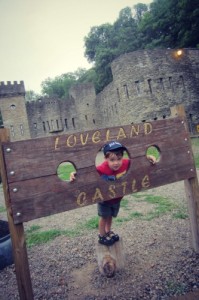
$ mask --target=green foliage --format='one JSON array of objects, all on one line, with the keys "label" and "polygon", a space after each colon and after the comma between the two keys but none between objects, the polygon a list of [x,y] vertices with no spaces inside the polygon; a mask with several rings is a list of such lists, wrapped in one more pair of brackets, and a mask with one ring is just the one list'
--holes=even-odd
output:
[{"label": "green foliage", "polygon": [[76,77],[74,73],[65,73],[67,74],[63,74],[52,79],[53,78],[48,78],[42,82],[41,86],[42,88],[42,93],[43,95],[51,97],[56,96],[60,98],[68,97],[69,88],[76,83]]},{"label": "green foliage", "polygon": [[199,168],[199,139],[197,138],[193,138],[192,141],[192,146],[194,157],[196,168]]},{"label": "green foliage", "polygon": [[125,198],[123,198],[121,202],[120,207],[122,207],[124,209],[128,209],[128,206],[129,200]]},{"label": "green foliage", "polygon": [[145,217],[146,220],[150,220],[156,218],[177,208],[177,207],[173,202],[168,199],[161,196],[148,195],[144,197],[143,201],[148,202],[146,203],[154,204],[155,206],[155,208],[149,212],[148,213]]},{"label": "green foliage", "polygon": [[77,236],[79,234],[79,230],[75,229],[69,230],[60,230],[54,229],[43,231],[37,231],[42,228],[41,227],[36,225],[31,226],[26,232],[26,242],[28,247],[31,247],[36,245],[43,244],[55,239],[55,238],[59,236],[64,235],[71,237]]},{"label": "green foliage", "polygon": [[173,218],[178,219],[187,219],[188,218],[188,214],[184,211],[182,210],[180,210],[178,211],[173,214]]},{"label": "green foliage", "polygon": [[70,177],[70,175],[71,173],[76,171],[73,165],[74,164],[68,163],[61,163],[58,168],[57,170],[57,174],[60,179],[64,181],[69,181]]},{"label": "green foliage", "polygon": [[79,227],[82,229],[90,229],[88,230],[97,229],[98,227],[99,217],[97,216],[94,217],[88,220],[81,224],[80,225]]},{"label": "green foliage", "polygon": [[28,228],[26,232],[29,234],[31,234],[31,233],[36,231],[40,229],[42,227],[38,225],[33,225],[29,228]]},{"label": "green foliage", "polygon": [[28,101],[35,101],[37,100],[42,96],[36,93],[32,90],[27,90],[25,96],[25,100]]},{"label": "green foliage", "polygon": [[53,230],[44,231],[38,232],[33,232],[31,233],[27,232],[27,245],[30,247],[34,245],[37,245],[48,242],[56,237],[60,236],[63,232],[62,231],[53,229]]},{"label": "green foliage", "polygon": [[89,33],[85,38],[85,55],[89,61],[95,63],[94,67],[97,73],[97,79],[95,82],[96,91],[99,92],[112,80],[111,68],[110,67],[113,60],[120,55],[126,53],[141,49],[189,47],[199,47],[199,38],[198,34],[199,30],[199,2],[196,0],[154,0],[149,7],[145,4],[141,3],[135,4],[132,10],[129,6],[121,10],[117,19],[112,25],[108,23],[98,26],[92,27]]},{"label": "green foliage", "polygon": [[0,206],[0,213],[5,212],[6,212],[6,208],[2,206]]}]

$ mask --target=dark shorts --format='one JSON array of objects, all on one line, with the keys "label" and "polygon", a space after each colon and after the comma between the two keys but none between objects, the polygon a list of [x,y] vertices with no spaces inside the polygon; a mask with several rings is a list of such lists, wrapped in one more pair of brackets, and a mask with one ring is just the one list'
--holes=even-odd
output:
[{"label": "dark shorts", "polygon": [[107,203],[110,201],[105,201],[107,202],[98,203],[97,207],[98,209],[98,215],[101,217],[105,217],[103,218],[111,216],[113,217],[117,217],[120,207],[120,202],[119,202],[115,204],[111,204]]}]

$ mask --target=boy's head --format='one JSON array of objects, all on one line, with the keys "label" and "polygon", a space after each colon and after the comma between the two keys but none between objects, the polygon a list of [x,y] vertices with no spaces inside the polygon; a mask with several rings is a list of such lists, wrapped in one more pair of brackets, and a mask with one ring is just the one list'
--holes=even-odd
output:
[{"label": "boy's head", "polygon": [[118,152],[122,153],[122,157],[123,156],[123,152],[126,148],[120,143],[115,141],[112,141],[108,143],[103,147],[103,151],[105,158],[106,156],[109,152],[115,153],[119,153]]},{"label": "boy's head", "polygon": [[112,141],[114,142],[110,142],[104,146],[103,150],[105,158],[107,161],[110,168],[110,169],[115,170],[117,170],[121,167],[122,163],[123,153],[125,149],[125,147],[121,144],[118,142]]}]

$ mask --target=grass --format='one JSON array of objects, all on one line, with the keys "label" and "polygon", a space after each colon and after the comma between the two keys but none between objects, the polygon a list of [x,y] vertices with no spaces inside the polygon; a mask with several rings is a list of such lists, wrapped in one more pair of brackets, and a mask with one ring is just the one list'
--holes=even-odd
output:
[{"label": "grass", "polygon": [[[115,219],[115,223],[121,223],[129,221],[136,218],[142,220],[149,221],[168,213],[172,213],[172,217],[176,219],[184,219],[188,218],[185,207],[180,206],[174,203],[173,201],[161,196],[156,196],[148,194],[136,193],[133,196],[135,200],[131,200],[134,201],[145,202],[150,204],[152,205],[152,209],[148,212],[145,215],[140,212],[136,211],[131,212],[128,216],[123,217],[119,217]],[[125,209],[126,210],[130,210],[130,208],[126,204]]]},{"label": "grass", "polygon": [[68,162],[64,162],[60,164],[57,170],[57,174],[60,179],[64,181],[69,181],[71,172],[75,172],[76,171],[72,163]]},{"label": "grass", "polygon": [[192,146],[194,157],[195,162],[196,166],[196,168],[199,168],[199,139],[197,138],[192,138],[191,143],[192,141]]},{"label": "grass", "polygon": [[2,206],[0,206],[0,213],[5,212],[6,212],[6,208]]},{"label": "grass", "polygon": [[28,247],[33,247],[31,246],[43,244],[55,239],[57,237],[63,235],[71,237],[79,236],[80,232],[78,229],[64,230],[53,229],[44,231],[37,231],[41,229],[41,227],[36,225],[37,226],[33,225],[28,229],[26,231],[26,242]]},{"label": "grass", "polygon": [[120,206],[125,210],[129,210],[128,203],[129,205],[129,200],[125,198],[123,198],[121,202],[121,205]]},{"label": "grass", "polygon": [[160,153],[158,148],[154,146],[150,146],[147,150],[146,154],[149,155],[151,155],[155,157],[157,161],[158,161],[160,157]]}]

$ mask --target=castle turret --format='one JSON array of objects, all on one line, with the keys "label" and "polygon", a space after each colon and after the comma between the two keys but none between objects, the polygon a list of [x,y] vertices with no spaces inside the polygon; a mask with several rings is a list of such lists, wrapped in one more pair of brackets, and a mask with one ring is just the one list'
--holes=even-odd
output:
[{"label": "castle turret", "polygon": [[20,84],[14,81],[13,85],[9,80],[6,84],[0,81],[0,109],[4,127],[10,129],[10,135],[11,141],[22,140],[30,138],[30,134],[28,121],[25,102],[25,91],[24,82],[20,80]]}]

